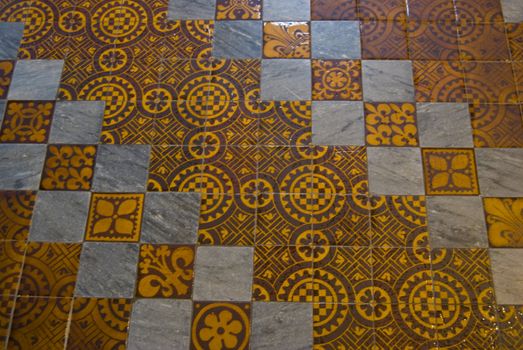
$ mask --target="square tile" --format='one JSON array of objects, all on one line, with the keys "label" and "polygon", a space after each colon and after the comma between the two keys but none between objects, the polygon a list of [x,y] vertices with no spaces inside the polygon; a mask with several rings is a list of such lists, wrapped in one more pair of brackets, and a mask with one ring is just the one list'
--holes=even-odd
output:
[{"label": "square tile", "polygon": [[99,140],[104,112],[104,102],[100,101],[59,101],[55,106],[49,141],[52,143],[81,144],[97,144]]},{"label": "square tile", "polygon": [[470,118],[469,109],[467,104],[453,103],[417,103],[417,115],[418,127],[420,135],[420,143],[422,147],[473,147],[472,136],[472,130],[470,124]]},{"label": "square tile", "polygon": [[313,21],[311,26],[312,38],[312,58],[321,59],[361,59],[360,34],[359,21],[337,21]]},{"label": "square tile", "polygon": [[1,295],[16,295],[19,286],[20,276],[21,278],[22,265],[27,246],[25,242],[21,241],[0,241],[0,279]]},{"label": "square tile", "polygon": [[262,52],[262,21],[216,21],[215,26],[213,48],[213,56],[220,58],[261,58]]},{"label": "square tile", "polygon": [[311,0],[311,20],[354,20],[358,19],[357,11],[356,0]]},{"label": "square tile", "polygon": [[264,58],[310,58],[311,50],[311,31],[309,23],[305,22],[265,22],[263,28],[263,54]]},{"label": "square tile", "polygon": [[160,349],[185,350],[189,348],[191,333],[190,326],[191,322],[192,302],[188,300],[156,299],[139,299],[134,302],[132,308],[132,314],[129,327],[129,334],[127,342],[127,349],[134,350],[151,348]]},{"label": "square tile", "polygon": [[284,2],[279,0],[264,0],[263,7],[263,19],[266,21],[287,21],[302,20],[307,21],[310,17],[310,0],[289,0]]},{"label": "square tile", "polygon": [[[313,306],[309,303],[276,303],[254,302],[252,313],[252,325],[251,348],[263,350],[267,349],[285,349],[290,350],[309,349],[313,348],[312,324],[313,316]],[[272,335],[267,338],[267,334]]]},{"label": "square tile", "polygon": [[523,197],[523,187],[521,186],[520,175],[523,171],[523,165],[521,161],[523,154],[523,150],[519,149],[486,149],[482,148],[476,150],[478,173],[479,181],[482,195],[486,196],[505,197]]},{"label": "square tile", "polygon": [[[196,59],[164,58],[160,63],[160,70],[158,78],[159,82],[159,88],[164,89],[169,92],[173,100],[188,101],[201,101],[198,105],[201,109],[196,109],[192,112],[198,115],[202,113],[202,109],[207,108],[207,105],[202,103],[209,94],[211,88],[209,85],[211,78],[211,62],[207,59]],[[209,49],[212,52],[212,43]],[[168,97],[167,93],[164,94]]]},{"label": "square tile", "polygon": [[216,0],[199,0],[195,1],[191,0],[169,0],[168,5],[168,20],[180,20],[203,19],[214,19],[215,15],[216,5]]},{"label": "square tile", "polygon": [[312,143],[319,145],[365,145],[364,137],[365,131],[363,107],[363,102],[337,101],[314,101],[312,104]]},{"label": "square tile", "polygon": [[166,298],[187,299],[191,298],[193,284],[194,266],[195,250],[194,246],[168,245],[156,245],[146,244],[140,246],[140,255],[138,263],[138,271],[136,291],[137,297],[146,298]]},{"label": "square tile", "polygon": [[510,63],[494,62],[464,62],[465,81],[467,89],[467,94],[469,102],[474,104],[483,103],[498,103],[502,104],[509,103],[517,103],[518,99],[514,78]]},{"label": "square tile", "polygon": [[107,297],[114,298],[119,297],[132,298],[134,295],[137,270],[137,265],[139,254],[139,248],[137,244],[117,243],[104,243],[86,242],[83,245],[77,282],[75,293],[76,296],[91,297]]},{"label": "square tile", "polygon": [[35,190],[39,187],[41,172],[43,167],[46,150],[46,145],[40,145],[0,144],[0,174],[3,174],[0,178],[0,189],[7,190]]},{"label": "square tile", "polygon": [[11,100],[53,100],[56,98],[63,67],[63,60],[21,60],[17,62],[10,87],[8,97]]},{"label": "square tile", "polygon": [[216,20],[252,20],[261,19],[262,15],[262,0],[255,0],[244,3],[239,2],[232,0],[217,0],[216,5]]},{"label": "square tile", "polygon": [[0,99],[6,99],[8,95],[9,87],[11,83],[15,65],[15,61],[9,61],[3,60],[5,61],[0,61]]},{"label": "square tile", "polygon": [[358,11],[360,19],[364,19],[366,20],[370,19],[375,20],[396,20],[398,21],[405,20],[406,16],[406,3],[401,0],[359,0],[358,5]]},{"label": "square tile", "polygon": [[464,22],[486,22],[484,23],[493,22],[501,22],[503,21],[501,5],[501,0],[455,0],[455,4],[457,19]]},{"label": "square tile", "polygon": [[[152,147],[144,145],[99,145],[98,147],[95,171],[92,189],[97,192],[137,192],[144,191],[147,179],[147,175],[149,163],[149,154]],[[120,175],[125,174],[125,177]]]},{"label": "square tile", "polygon": [[523,276],[520,268],[522,261],[521,251],[518,249],[489,249],[490,255],[492,262],[492,271],[496,295],[496,299],[499,304],[522,304],[523,302],[521,294],[519,292],[523,286]]},{"label": "square tile", "polygon": [[507,350],[520,347],[523,345],[523,340],[521,336],[523,333],[523,306],[507,305],[498,305],[497,309],[499,330],[499,336],[497,340],[497,345],[500,349]]},{"label": "square tile", "polygon": [[31,223],[32,216],[36,198],[36,192],[32,191],[0,191],[0,239],[23,241],[27,240]]},{"label": "square tile", "polygon": [[[248,100],[254,95],[258,96],[260,87],[262,65],[260,59],[229,59],[225,60],[213,60],[213,67],[211,79],[211,85],[209,88],[209,101],[225,101]],[[210,104],[211,112],[216,112],[215,105]]]},{"label": "square tile", "polygon": [[198,223],[200,215],[200,193],[162,193],[150,192],[145,194],[144,212],[142,221],[141,236],[141,241],[147,243],[191,244],[195,244],[197,240]]},{"label": "square tile", "polygon": [[400,148],[386,147],[369,147],[367,150],[368,157],[369,181],[370,191],[375,194],[424,194],[423,183],[423,174],[420,150],[416,148],[404,147]]},{"label": "square tile", "polygon": [[523,62],[512,62],[512,65],[514,76],[516,87],[518,91],[519,99],[519,103],[523,103]]},{"label": "square tile", "polygon": [[483,208],[480,197],[440,196],[442,197],[431,196],[427,198],[429,229],[430,239],[432,247],[441,248],[484,248],[488,246]]},{"label": "square tile", "polygon": [[473,130],[474,147],[499,148],[519,148],[523,147],[523,117],[518,105],[481,104],[483,105],[470,105],[471,122]]},{"label": "square tile", "polygon": [[409,61],[363,61],[363,95],[365,101],[387,102],[402,101],[414,101],[414,91],[412,71],[412,63]]},{"label": "square tile", "polygon": [[210,108],[205,123],[205,132],[204,136],[209,144],[219,140],[219,145],[226,146],[226,145],[249,146],[255,146],[258,142],[260,130],[259,117],[257,111],[257,102],[243,101],[227,101],[221,100],[215,103]]},{"label": "square tile", "polygon": [[70,192],[66,191],[39,191],[36,199],[30,231],[30,239],[33,241],[58,242],[81,242],[83,239],[88,213],[90,197],[90,193],[81,191]]},{"label": "square tile", "polygon": [[311,129],[313,124],[311,107],[311,101],[263,101],[258,104],[259,132],[259,137],[258,144],[272,146],[305,146],[311,144]]},{"label": "square tile", "polygon": [[361,61],[357,60],[313,60],[312,63],[312,100],[362,100],[362,94]]},{"label": "square tile", "polygon": [[508,41],[509,46],[512,60],[517,61],[523,61],[523,23],[506,23],[505,25]]},{"label": "square tile", "polygon": [[454,21],[440,22],[428,22],[408,21],[408,28],[409,50],[411,59],[416,60],[455,60],[459,59],[458,39],[458,28]]},{"label": "square tile", "polygon": [[1,310],[0,317],[0,346],[5,348],[7,340],[7,337],[9,333],[9,328],[11,320],[12,313],[14,309],[15,301],[15,296],[0,296],[0,312]]},{"label": "square tile", "polygon": [[439,22],[444,21],[455,21],[456,17],[454,9],[454,4],[452,0],[412,0],[408,2],[409,18],[419,21],[435,21]]},{"label": "square tile", "polygon": [[24,23],[16,23],[2,22],[0,25],[0,59],[16,59],[17,57],[24,30]]},{"label": "square tile", "polygon": [[406,22],[402,21],[387,21],[363,20],[361,23],[361,35],[362,57],[365,59],[408,59],[407,32]]},{"label": "square tile", "polygon": [[[490,23],[486,24],[472,23],[468,23],[460,25],[459,32],[459,40],[460,56],[461,60],[501,61],[505,61],[509,59],[509,50],[505,31],[505,27],[503,23]],[[497,1],[495,0],[483,0],[486,1]]]},{"label": "square tile", "polygon": [[523,20],[523,9],[521,9],[520,5],[518,1],[519,0],[500,0],[502,6],[504,18],[506,22],[522,22]]},{"label": "square tile", "polygon": [[0,133],[0,141],[6,143],[45,143],[48,141],[54,107],[54,102],[34,101],[9,101],[7,104]]},{"label": "square tile", "polygon": [[261,100],[311,100],[311,65],[309,60],[289,60],[262,60],[261,91]]},{"label": "square tile", "polygon": [[252,265],[253,259],[253,248],[243,247],[206,247],[200,246],[197,250],[193,296],[193,300],[204,301],[214,300],[217,301],[251,301],[253,278],[252,280],[253,269]]},{"label": "square tile", "polygon": [[475,158],[473,149],[427,149],[422,149],[425,180],[426,193],[430,195],[479,195],[479,190]]},{"label": "square tile", "polygon": [[434,61],[414,61],[413,66],[414,82],[416,93],[416,102],[467,102],[467,97],[465,89],[465,83],[463,70],[461,64],[458,62]]},{"label": "square tile", "polygon": [[[187,59],[196,57],[207,58],[211,57],[212,41],[214,22],[210,20],[200,20],[166,21],[167,25],[165,35],[162,40],[162,45],[166,48],[162,55],[162,59],[169,59],[182,58]],[[197,28],[196,32],[191,28]],[[221,0],[216,3],[219,4]]]},{"label": "square tile", "polygon": [[491,247],[502,248],[523,248],[523,230],[521,224],[523,221],[523,212],[517,209],[523,204],[523,198],[491,198],[483,198],[483,202],[485,211],[485,220],[487,225],[488,235],[488,240]]},{"label": "square tile", "polygon": [[365,103],[365,132],[366,144],[370,146],[418,146],[418,129],[416,123],[416,106],[411,103]]}]

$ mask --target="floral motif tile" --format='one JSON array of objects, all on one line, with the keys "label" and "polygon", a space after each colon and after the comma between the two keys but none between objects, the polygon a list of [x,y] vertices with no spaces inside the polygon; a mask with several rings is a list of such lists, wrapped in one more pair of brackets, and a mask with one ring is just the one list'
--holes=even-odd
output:
[{"label": "floral motif tile", "polygon": [[361,65],[361,61],[357,60],[312,60],[312,100],[362,100]]},{"label": "floral motif tile", "polygon": [[416,101],[419,102],[467,102],[467,97],[465,88],[464,74],[460,62],[432,61],[413,61],[413,67]]},{"label": "floral motif tile", "polygon": [[20,276],[26,248],[26,243],[22,241],[0,241],[0,289],[2,295],[16,295],[19,285]]},{"label": "floral motif tile", "polygon": [[86,234],[86,240],[91,241],[130,242],[138,242],[140,235],[144,198],[144,194],[108,194],[94,193],[92,196],[87,225]]},{"label": "floral motif tile", "polygon": [[304,22],[264,22],[263,39],[263,53],[265,58],[310,58],[310,28],[308,23]]},{"label": "floral motif tile", "polygon": [[480,105],[470,105],[470,112],[473,131],[474,147],[489,147],[500,148],[517,147],[523,147],[523,118],[519,106],[515,105],[484,104]]},{"label": "floral motif tile", "polygon": [[311,20],[354,20],[358,19],[357,12],[357,1],[353,0],[311,0]]},{"label": "floral motif tile", "polygon": [[365,121],[366,143],[370,146],[418,146],[418,131],[416,121],[416,108],[414,104],[410,103],[365,103]]},{"label": "floral motif tile", "polygon": [[8,94],[9,87],[11,82],[12,76],[14,69],[15,64],[14,61],[0,61],[0,99],[6,99]]},{"label": "floral motif tile", "polygon": [[518,99],[512,68],[510,63],[495,62],[464,62],[463,64],[465,75],[465,79],[467,90],[468,101],[475,104],[482,103],[517,103]]},{"label": "floral motif tile", "polygon": [[31,222],[32,214],[36,198],[36,192],[30,191],[4,191],[0,193],[0,239],[11,240],[18,240],[23,241],[27,239]]},{"label": "floral motif tile", "polygon": [[495,247],[499,247],[518,248],[523,247],[523,210],[523,198],[483,198],[483,202],[490,246]]},{"label": "floral motif tile", "polygon": [[258,104],[259,130],[259,139],[258,143],[261,145],[279,146],[307,146],[312,142],[311,137],[312,120],[311,101],[265,101]]},{"label": "floral motif tile", "polygon": [[261,19],[262,11],[262,0],[251,0],[247,1],[237,0],[217,0],[216,5],[216,20],[250,20]]},{"label": "floral motif tile", "polygon": [[365,59],[408,59],[407,34],[407,29],[405,21],[386,21],[366,20],[361,22],[361,34],[362,56]]},{"label": "floral motif tile", "polygon": [[460,58],[464,60],[497,61],[504,61],[509,59],[509,52],[505,30],[505,26],[501,23],[491,23],[487,24],[471,23],[459,26],[459,36]]},{"label": "floral motif tile", "polygon": [[3,122],[0,132],[0,141],[6,143],[46,143],[49,137],[51,122],[54,109],[54,103],[41,101],[9,101],[7,104]]},{"label": "floral motif tile", "polygon": [[458,39],[458,28],[454,21],[438,22],[428,22],[408,21],[408,37],[410,58],[414,60],[456,60],[459,58]]}]

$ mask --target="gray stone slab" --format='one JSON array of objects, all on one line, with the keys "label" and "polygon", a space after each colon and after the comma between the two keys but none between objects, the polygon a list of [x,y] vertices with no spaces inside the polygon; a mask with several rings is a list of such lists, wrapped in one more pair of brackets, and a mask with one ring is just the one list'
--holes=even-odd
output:
[{"label": "gray stone slab", "polygon": [[50,143],[67,144],[98,144],[102,126],[105,104],[103,101],[58,101],[55,106],[53,119],[50,136]]},{"label": "gray stone slab", "polygon": [[93,191],[98,192],[141,192],[145,191],[148,172],[150,149],[151,147],[147,145],[99,145],[97,155],[93,183]]},{"label": "gray stone slab", "polygon": [[90,200],[90,192],[76,191],[39,191],[37,197],[33,213],[29,239],[33,241],[66,242],[80,242],[83,240],[89,208]]},{"label": "gray stone slab", "polygon": [[0,22],[0,60],[8,59],[17,59],[18,52],[24,29],[24,24],[20,22]]},{"label": "gray stone slab", "polygon": [[311,100],[311,69],[310,60],[298,59],[264,59],[262,62],[261,87],[261,100]]},{"label": "gray stone slab", "polygon": [[185,350],[189,349],[190,341],[192,304],[191,300],[151,299],[139,299],[133,303],[127,347],[128,350]]},{"label": "gray stone slab", "polygon": [[214,19],[215,15],[215,10],[216,0],[169,0],[168,5],[168,18],[171,20],[179,20],[202,19]]},{"label": "gray stone slab", "polygon": [[502,11],[504,15],[505,22],[512,23],[523,22],[523,3],[519,0],[501,0]]},{"label": "gray stone slab", "polygon": [[5,100],[0,100],[0,128],[1,126],[3,121],[5,110],[7,103]]},{"label": "gray stone slab", "polygon": [[323,145],[365,145],[365,127],[363,106],[363,102],[341,101],[313,101],[312,106],[312,139],[314,144]]},{"label": "gray stone slab", "polygon": [[197,250],[195,265],[195,275],[193,293],[193,300],[198,301],[250,301],[252,293],[253,263],[253,247],[207,247],[199,246]]},{"label": "gray stone slab", "polygon": [[16,64],[8,95],[8,99],[13,100],[55,100],[56,98],[62,72],[64,60],[19,60]]},{"label": "gray stone slab", "polygon": [[468,104],[458,103],[417,103],[417,121],[420,143],[421,147],[473,147],[472,130]]},{"label": "gray stone slab", "polygon": [[496,298],[498,304],[523,304],[523,269],[521,268],[523,265],[523,249],[490,249],[489,251],[490,255],[494,286]]},{"label": "gray stone slab", "polygon": [[213,45],[213,56],[220,58],[235,58],[240,59],[257,58],[261,58],[262,54],[262,32],[263,30],[261,21],[216,21],[215,25]]},{"label": "gray stone slab", "polygon": [[419,148],[401,147],[367,147],[368,164],[369,184],[370,191],[374,194],[383,195],[420,195],[424,194],[423,172],[422,168],[421,153]]},{"label": "gray stone slab", "polygon": [[480,197],[463,196],[428,196],[427,203],[429,231],[431,246],[437,248],[488,248],[488,243],[487,233],[483,209],[482,201]]},{"label": "gray stone slab", "polygon": [[139,252],[139,248],[137,244],[114,243],[98,243],[86,242],[83,245],[75,293],[76,296],[91,297],[124,298],[132,298],[134,294],[137,264]]},{"label": "gray stone slab", "polygon": [[196,244],[197,238],[201,197],[199,193],[147,192],[145,199],[144,211],[142,223],[141,241],[149,243],[190,244]]},{"label": "gray stone slab", "polygon": [[312,41],[312,58],[321,59],[357,59],[361,58],[360,30],[358,21],[313,21],[311,25]]},{"label": "gray stone slab", "polygon": [[291,21],[310,20],[310,0],[263,0],[263,17],[264,21]]},{"label": "gray stone slab", "polygon": [[313,312],[313,307],[311,303],[267,302],[253,302],[252,316],[251,349],[256,350],[271,350],[275,349],[296,350],[309,350],[313,348],[313,322],[312,318]]},{"label": "gray stone slab", "polygon": [[523,149],[492,149],[483,148],[475,150],[480,191],[483,196],[506,197],[519,197],[523,196]]},{"label": "gray stone slab", "polygon": [[46,146],[39,144],[0,144],[0,190],[38,190],[46,152]]},{"label": "gray stone slab", "polygon": [[412,65],[411,61],[403,60],[399,61],[373,60],[362,60],[363,90],[364,101],[387,102],[405,102],[414,101],[414,91],[412,69]]}]

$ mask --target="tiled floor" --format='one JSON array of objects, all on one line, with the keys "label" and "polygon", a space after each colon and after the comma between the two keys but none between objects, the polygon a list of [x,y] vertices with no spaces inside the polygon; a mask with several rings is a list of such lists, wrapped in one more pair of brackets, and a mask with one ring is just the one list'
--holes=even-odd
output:
[{"label": "tiled floor", "polygon": [[511,0],[0,0],[0,345],[6,349],[211,349],[332,350],[373,349],[523,349],[523,26],[523,1]]}]

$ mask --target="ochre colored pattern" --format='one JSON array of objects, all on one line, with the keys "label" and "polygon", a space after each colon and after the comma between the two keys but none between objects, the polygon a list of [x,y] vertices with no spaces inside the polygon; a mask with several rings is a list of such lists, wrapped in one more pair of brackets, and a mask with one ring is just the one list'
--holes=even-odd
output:
[{"label": "ochre colored pattern", "polygon": [[404,21],[406,18],[406,3],[401,0],[358,0],[358,11],[360,19],[367,20],[387,20]]},{"label": "ochre colored pattern", "polygon": [[518,105],[509,105],[483,104],[481,105],[470,105],[470,111],[473,131],[474,147],[523,147],[523,119],[520,109]]},{"label": "ochre colored pattern", "polygon": [[11,82],[12,76],[14,69],[14,61],[0,61],[0,99],[6,99],[8,94],[9,88]]},{"label": "ochre colored pattern", "polygon": [[0,346],[5,347],[9,330],[9,326],[11,321],[11,317],[14,305],[15,305],[15,298],[12,296],[0,296]]},{"label": "ochre colored pattern", "polygon": [[458,27],[453,21],[443,22],[424,22],[410,21],[408,24],[408,35],[410,58],[414,60],[455,60],[459,58],[458,39]]},{"label": "ochre colored pattern", "polygon": [[436,22],[455,21],[455,16],[454,5],[453,0],[412,0],[408,2],[409,18],[420,21],[432,21]]},{"label": "ochre colored pattern", "polygon": [[24,241],[28,237],[32,214],[36,198],[36,192],[32,191],[6,191],[4,192],[0,192],[0,239],[11,240],[19,240]]},{"label": "ochre colored pattern", "polygon": [[261,61],[258,59],[213,59],[210,63],[211,75],[211,79],[209,87],[209,95],[207,98],[208,103],[206,104],[209,108],[211,114],[216,112],[216,105],[221,105],[225,101],[237,101],[235,100],[253,101],[255,96],[259,96],[260,92],[261,70]]},{"label": "ochre colored pattern", "polygon": [[4,118],[0,132],[0,141],[5,143],[9,142],[14,143],[46,143],[49,137],[52,116],[54,109],[54,102],[34,101],[26,101],[22,102],[16,101],[8,101]]},{"label": "ochre colored pattern", "polygon": [[523,247],[523,198],[484,198],[483,200],[488,231],[489,244],[493,247],[504,247],[519,248]]},{"label": "ochre colored pattern", "polygon": [[310,145],[312,135],[312,114],[310,101],[265,101],[258,104],[259,129],[259,144],[274,146],[278,145],[301,146],[305,146]]},{"label": "ochre colored pattern", "polygon": [[206,139],[219,140],[219,145],[240,145],[244,146],[257,144],[259,136],[259,120],[255,106],[248,102],[240,101],[222,101],[218,102],[220,106],[215,106],[209,107],[205,124],[205,135]]},{"label": "ochre colored pattern", "polygon": [[523,347],[523,339],[520,334],[523,334],[523,306],[505,305],[499,305],[497,309],[499,332],[498,343],[499,349],[504,350],[515,349]]},{"label": "ochre colored pattern", "polygon": [[262,7],[262,0],[217,0],[216,5],[216,20],[234,20],[261,19]]},{"label": "ochre colored pattern", "polygon": [[384,21],[366,20],[361,22],[361,34],[362,56],[365,59],[408,59],[407,36],[407,30],[405,21]]},{"label": "ochre colored pattern", "polygon": [[512,60],[517,61],[523,61],[523,23],[507,23],[506,28],[507,34],[511,55]]},{"label": "ochre colored pattern", "polygon": [[311,20],[354,20],[358,19],[357,12],[356,0],[311,0]]},{"label": "ochre colored pattern", "polygon": [[309,24],[305,22],[294,22],[290,23],[282,22],[268,22],[264,24],[263,45],[263,53],[265,58],[310,58],[310,31]]},{"label": "ochre colored pattern", "polygon": [[357,60],[312,60],[312,100],[362,100],[361,70],[361,62]]},{"label": "ochre colored pattern", "polygon": [[414,104],[408,103],[398,104],[400,103],[365,103],[365,109],[366,143],[371,146],[418,146],[418,134],[416,122],[416,108]]},{"label": "ochre colored pattern", "polygon": [[467,95],[465,89],[464,73],[460,62],[435,61],[413,61],[413,68],[416,102],[467,102]]},{"label": "ochre colored pattern", "polygon": [[18,289],[23,260],[26,248],[26,243],[23,241],[0,241],[0,288],[2,295],[16,295]]},{"label": "ochre colored pattern", "polygon": [[465,22],[487,23],[496,22],[502,22],[503,20],[501,5],[501,2],[496,0],[455,0],[455,4],[457,15],[459,20]]},{"label": "ochre colored pattern", "polygon": [[509,50],[507,44],[507,38],[505,32],[505,26],[501,23],[491,23],[487,24],[469,23],[465,26],[460,26],[459,35],[460,58],[463,60],[501,61],[509,59]]},{"label": "ochre colored pattern", "polygon": [[475,104],[482,103],[518,103],[518,98],[516,88],[511,65],[509,63],[493,62],[465,62],[463,64],[465,75],[465,80],[467,91],[468,101]]}]

